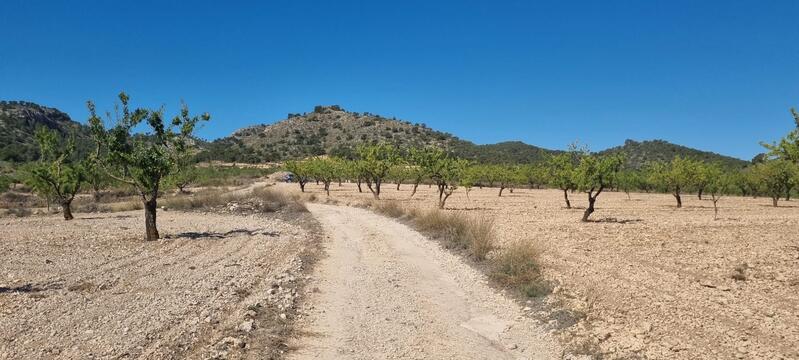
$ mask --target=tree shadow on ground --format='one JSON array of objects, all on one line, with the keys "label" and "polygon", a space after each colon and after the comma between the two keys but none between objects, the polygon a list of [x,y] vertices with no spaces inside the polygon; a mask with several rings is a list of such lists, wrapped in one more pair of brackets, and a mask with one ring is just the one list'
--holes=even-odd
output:
[{"label": "tree shadow on ground", "polygon": [[132,218],[135,216],[131,215],[117,215],[115,216],[103,217],[99,216],[87,217],[77,217],[74,219],[79,220],[98,220],[115,219],[119,219]]},{"label": "tree shadow on ground", "polygon": [[604,218],[593,220],[589,220],[586,222],[601,223],[616,223],[621,224],[636,223],[640,223],[644,221],[641,219],[619,219],[610,217],[608,218]]},{"label": "tree shadow on ground", "polygon": [[29,283],[24,285],[13,287],[6,287],[0,286],[0,294],[11,293],[34,293],[41,292],[49,290],[55,290],[63,288],[63,285],[59,283],[54,283],[46,285],[33,284]]},{"label": "tree shadow on ground", "polygon": [[450,207],[446,207],[442,210],[464,211],[490,211],[499,210],[494,208],[480,207],[466,207],[462,208]]},{"label": "tree shadow on ground", "polygon": [[261,229],[250,230],[246,229],[237,229],[224,232],[186,232],[165,236],[165,239],[174,239],[185,238],[194,240],[205,239],[223,239],[229,237],[244,235],[248,236],[263,235],[271,237],[276,237],[280,235],[280,233],[275,231],[265,231]]}]

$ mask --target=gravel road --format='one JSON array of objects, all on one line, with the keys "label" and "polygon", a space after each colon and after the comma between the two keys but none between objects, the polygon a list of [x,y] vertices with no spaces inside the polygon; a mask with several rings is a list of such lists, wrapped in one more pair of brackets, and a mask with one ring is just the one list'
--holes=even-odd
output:
[{"label": "gravel road", "polygon": [[453,255],[405,225],[362,209],[315,204],[308,204],[308,208],[321,223],[328,237],[325,241],[327,256],[316,266],[314,280],[308,288],[316,288],[307,304],[306,314],[298,325],[307,335],[295,341],[296,352],[291,357],[297,359],[524,359],[555,359],[560,352],[554,339],[531,319],[522,315],[523,309],[515,302],[488,286],[483,276]]}]

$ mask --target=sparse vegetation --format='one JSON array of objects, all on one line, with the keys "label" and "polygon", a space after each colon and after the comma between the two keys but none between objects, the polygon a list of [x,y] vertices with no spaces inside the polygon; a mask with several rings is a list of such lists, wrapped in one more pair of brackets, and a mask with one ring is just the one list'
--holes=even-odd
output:
[{"label": "sparse vegetation", "polygon": [[516,241],[501,248],[492,260],[492,266],[491,277],[505,286],[516,289],[526,296],[531,297],[536,297],[545,295],[549,293],[549,288],[542,277],[539,262],[540,252],[531,241]]}]

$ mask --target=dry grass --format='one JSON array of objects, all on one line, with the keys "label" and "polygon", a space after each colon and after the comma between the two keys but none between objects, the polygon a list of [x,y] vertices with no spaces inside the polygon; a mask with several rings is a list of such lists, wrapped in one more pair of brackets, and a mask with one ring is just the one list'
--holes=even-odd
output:
[{"label": "dry grass", "polygon": [[304,205],[304,201],[301,195],[292,194],[290,195],[264,186],[253,189],[252,196],[261,201],[260,210],[262,211],[273,212],[282,209],[295,212],[308,212],[307,208]]},{"label": "dry grass", "polygon": [[397,202],[393,201],[385,201],[381,202],[379,201],[375,201],[370,204],[373,209],[377,212],[386,216],[396,218],[400,218],[406,215],[405,209],[402,205]]},{"label": "dry grass", "polygon": [[490,276],[504,286],[517,289],[526,296],[531,297],[536,297],[548,294],[550,291],[549,287],[543,279],[541,275],[539,261],[540,252],[534,244],[528,241],[516,241],[498,251],[491,261],[492,268]]},{"label": "dry grass", "polygon": [[493,219],[471,216],[461,212],[452,213],[436,209],[424,211],[413,208],[405,208],[400,202],[383,200],[370,202],[365,205],[371,208],[376,212],[392,218],[407,218],[419,230],[444,241],[449,248],[468,250],[474,259],[478,261],[483,261],[491,251],[495,249],[495,239],[494,224]]}]

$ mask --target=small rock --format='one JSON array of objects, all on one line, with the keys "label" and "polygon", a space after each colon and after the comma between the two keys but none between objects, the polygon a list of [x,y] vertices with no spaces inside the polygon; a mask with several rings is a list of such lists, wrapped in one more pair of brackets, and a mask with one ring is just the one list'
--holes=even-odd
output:
[{"label": "small rock", "polygon": [[249,332],[253,331],[255,328],[255,324],[253,320],[248,320],[241,323],[238,327],[239,331]]}]

